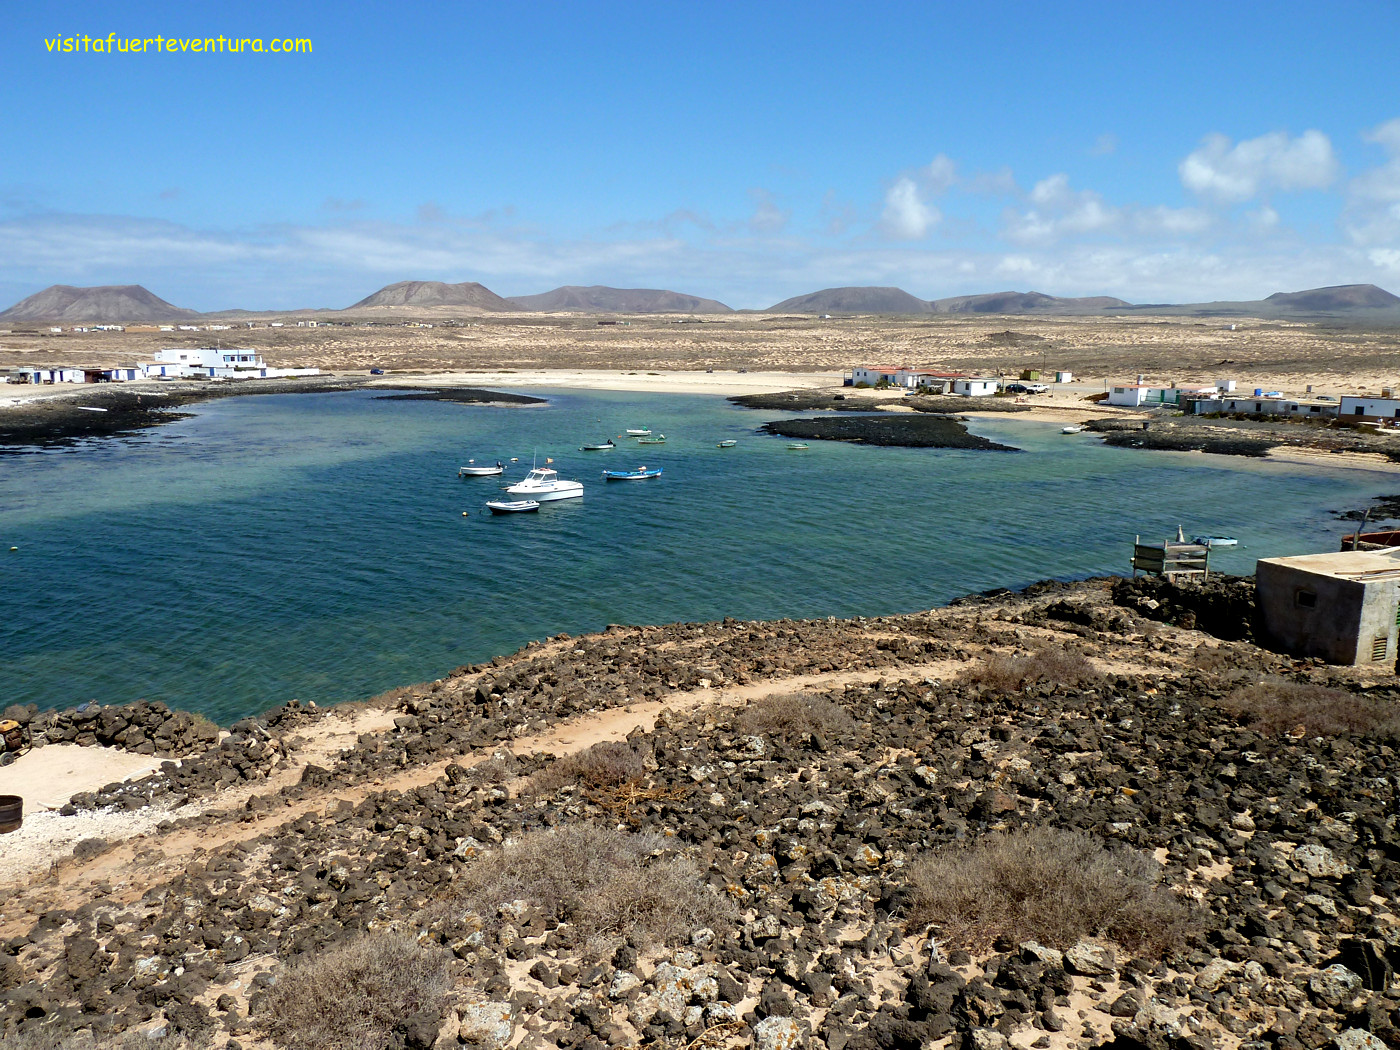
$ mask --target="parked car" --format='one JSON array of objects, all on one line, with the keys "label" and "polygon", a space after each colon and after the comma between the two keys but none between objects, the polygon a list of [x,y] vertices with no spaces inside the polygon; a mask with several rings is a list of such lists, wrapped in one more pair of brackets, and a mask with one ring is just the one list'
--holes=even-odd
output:
[{"label": "parked car", "polygon": [[1012,383],[1007,385],[1003,388],[1005,392],[1016,394],[1022,394],[1030,392],[1026,385],[1019,383]]},{"label": "parked car", "polygon": [[385,373],[384,369],[380,368],[369,368],[369,374],[374,375],[384,375]]},{"label": "parked car", "polygon": [[1035,383],[1030,383],[1025,385],[1025,391],[1029,393],[1036,394],[1046,393],[1049,388],[1045,384]]}]

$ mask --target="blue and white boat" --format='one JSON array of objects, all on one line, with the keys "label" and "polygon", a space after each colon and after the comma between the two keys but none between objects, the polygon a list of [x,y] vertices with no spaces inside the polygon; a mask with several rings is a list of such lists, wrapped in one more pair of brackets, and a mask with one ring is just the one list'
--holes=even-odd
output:
[{"label": "blue and white boat", "polygon": [[522,500],[508,501],[498,500],[496,501],[487,501],[485,505],[494,514],[502,515],[506,514],[539,511],[540,503],[535,500]]},{"label": "blue and white boat", "polygon": [[605,480],[611,481],[642,480],[660,476],[663,472],[663,468],[648,468],[644,466],[632,471],[603,471],[602,474]]}]

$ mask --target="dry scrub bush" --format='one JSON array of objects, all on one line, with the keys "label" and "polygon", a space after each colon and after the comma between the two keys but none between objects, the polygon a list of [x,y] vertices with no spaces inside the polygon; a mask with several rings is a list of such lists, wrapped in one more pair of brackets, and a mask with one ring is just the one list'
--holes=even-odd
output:
[{"label": "dry scrub bush", "polygon": [[1276,735],[1294,732],[1301,728],[1307,736],[1367,735],[1390,740],[1400,739],[1400,706],[1393,701],[1367,697],[1340,689],[1275,679],[1233,690],[1219,705],[1234,717],[1247,721],[1251,728],[1263,734]]},{"label": "dry scrub bush", "polygon": [[287,967],[272,987],[261,1023],[273,1044],[293,1050],[383,1050],[395,1026],[420,1010],[442,1010],[451,983],[445,955],[423,948],[410,935],[376,932]]},{"label": "dry scrub bush", "polygon": [[1104,678],[1083,653],[1073,648],[1047,647],[1033,652],[1014,656],[992,655],[964,673],[963,680],[994,693],[1012,693],[1020,691],[1031,685],[1047,685],[1066,688],[1086,688],[1099,682]]},{"label": "dry scrub bush", "polygon": [[749,704],[736,718],[736,727],[745,732],[788,739],[810,733],[818,733],[828,737],[850,731],[855,725],[853,718],[845,709],[827,698],[810,694],[790,693],[764,697]]},{"label": "dry scrub bush", "polygon": [[1111,848],[1082,832],[1043,827],[985,835],[968,847],[946,849],[918,860],[909,868],[907,926],[915,930],[932,924],[943,939],[975,951],[985,950],[1003,936],[1017,943],[1031,940],[1063,949],[1090,935],[1110,938],[1132,951],[1162,953],[1179,942],[1194,928],[1191,909],[1169,890],[1158,885],[1161,870],[1155,860],[1126,848]]},{"label": "dry scrub bush", "polygon": [[676,943],[699,927],[721,928],[731,923],[736,913],[733,904],[713,892],[694,863],[684,858],[659,859],[652,856],[667,842],[659,835],[629,833],[582,824],[534,832],[478,859],[458,878],[458,901],[491,925],[503,904],[520,899],[528,902],[556,921],[572,925],[582,940],[602,941],[629,934],[635,943]]},{"label": "dry scrub bush", "polygon": [[603,742],[571,755],[564,756],[533,775],[528,783],[531,791],[541,794],[551,794],[567,785],[576,785],[586,790],[597,790],[615,787],[641,779],[646,773],[645,754],[628,742]]}]

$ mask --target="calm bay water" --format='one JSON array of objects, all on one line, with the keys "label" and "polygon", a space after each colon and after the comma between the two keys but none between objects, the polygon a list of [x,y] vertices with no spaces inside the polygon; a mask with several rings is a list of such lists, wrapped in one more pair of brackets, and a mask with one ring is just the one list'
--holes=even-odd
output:
[{"label": "calm bay water", "polygon": [[[363,392],[236,397],[195,406],[196,416],[128,438],[86,442],[73,449],[0,457],[0,703],[34,702],[46,707],[156,699],[227,722],[295,697],[325,703],[364,697],[512,650],[530,639],[619,623],[887,614],[930,607],[965,593],[1043,579],[1125,572],[1134,533],[1159,541],[1177,528],[1238,536],[1244,546],[1212,559],[1223,571],[1252,572],[1255,558],[1333,549],[1347,527],[1331,513],[1396,490],[1398,478],[1367,472],[1322,470],[1209,456],[1108,449],[1089,436],[1064,436],[1056,425],[1001,421],[973,423],[974,431],[1024,450],[1018,453],[884,449],[815,442],[803,453],[753,431],[773,414],[738,409],[715,397],[551,392],[548,406],[503,407],[383,400]],[[584,499],[544,506],[539,514],[492,518],[481,505],[497,494],[498,479],[456,479],[459,464],[520,457],[507,477],[519,478],[536,454],[587,485]],[[577,447],[644,423],[668,435],[668,444],[582,454]],[[598,472],[644,464],[666,469],[657,481],[603,484]]]}]

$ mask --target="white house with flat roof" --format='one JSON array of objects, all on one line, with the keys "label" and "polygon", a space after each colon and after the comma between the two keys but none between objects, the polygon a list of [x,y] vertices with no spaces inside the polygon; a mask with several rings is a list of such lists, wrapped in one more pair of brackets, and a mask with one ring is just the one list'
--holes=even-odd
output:
[{"label": "white house with flat roof", "polygon": [[1340,416],[1347,419],[1382,420],[1400,420],[1400,399],[1383,397],[1342,396],[1340,403]]},{"label": "white house with flat roof", "polygon": [[195,377],[218,378],[267,378],[320,375],[320,368],[296,369],[268,367],[260,353],[249,349],[223,348],[173,348],[154,351],[155,361],[140,365],[145,378],[182,378]]},{"label": "white house with flat roof", "polygon": [[1344,665],[1393,664],[1396,657],[1397,611],[1400,607],[1400,547],[1374,551],[1348,551],[1258,560],[1256,567],[1257,606],[1267,634],[1290,653]]},{"label": "white house with flat roof", "polygon": [[972,397],[989,396],[995,394],[999,385],[999,380],[995,378],[983,377],[966,377],[954,379],[952,386],[952,392],[957,395]]}]

